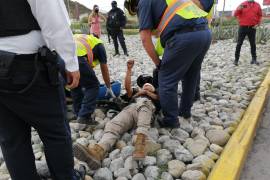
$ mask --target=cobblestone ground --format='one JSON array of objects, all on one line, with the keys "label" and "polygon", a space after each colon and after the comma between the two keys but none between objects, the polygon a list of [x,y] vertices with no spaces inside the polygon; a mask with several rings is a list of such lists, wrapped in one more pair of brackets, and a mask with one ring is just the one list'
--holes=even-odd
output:
[{"label": "cobblestone ground", "polygon": [[[260,45],[257,47],[259,66],[250,64],[251,57],[248,42],[245,42],[242,49],[240,63],[237,67],[232,64],[234,57],[234,52],[236,44],[230,40],[220,41],[212,45],[206,57],[202,67],[201,96],[201,100],[195,103],[192,111],[194,119],[190,122],[182,121],[180,129],[167,129],[159,128],[157,125],[150,129],[149,134],[153,140],[161,144],[161,148],[156,152],[151,152],[144,161],[140,163],[133,161],[131,156],[134,149],[132,145],[132,137],[134,131],[126,132],[118,142],[115,148],[103,162],[102,168],[96,171],[92,171],[87,168],[89,177],[98,180],[110,180],[115,179],[119,180],[130,179],[139,180],[150,179],[159,179],[170,180],[175,179],[190,180],[205,179],[208,175],[237,125],[240,117],[244,110],[245,110],[266,73],[270,64],[268,60],[270,49],[270,44]],[[135,85],[136,77],[143,73],[151,74],[152,70],[154,66],[143,49],[138,36],[127,36],[126,41],[130,56],[127,58],[122,55],[117,57],[112,57],[113,51],[113,45],[107,43],[107,39],[104,39],[108,57],[108,62],[112,79],[116,80],[123,81],[126,69],[126,60],[130,58],[135,59],[136,63],[132,79]],[[96,120],[100,123],[96,129],[89,131],[82,127],[74,123],[70,123],[74,142],[78,142],[84,145],[92,145],[100,139],[104,132],[103,130],[105,125],[112,117],[114,113],[112,110],[106,111],[102,109],[97,109],[94,115]],[[33,130],[32,135],[33,147],[35,154],[38,172],[45,178],[49,176],[43,152],[43,146],[36,132]],[[0,155],[0,179],[8,179],[9,177],[1,152]],[[100,80],[102,75],[97,67],[96,72]],[[76,164],[83,163],[76,160]],[[71,111],[68,116],[72,116]]]}]

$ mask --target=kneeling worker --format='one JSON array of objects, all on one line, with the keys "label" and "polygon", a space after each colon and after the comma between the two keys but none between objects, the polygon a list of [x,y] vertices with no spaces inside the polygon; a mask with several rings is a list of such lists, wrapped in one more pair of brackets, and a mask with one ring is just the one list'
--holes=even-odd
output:
[{"label": "kneeling worker", "polygon": [[126,107],[115,117],[111,121],[107,123],[105,129],[105,133],[102,137],[98,144],[91,148],[85,147],[79,144],[76,144],[73,146],[75,157],[82,161],[87,162],[88,166],[92,169],[97,169],[101,167],[101,162],[105,157],[107,153],[111,150],[120,136],[134,127],[137,127],[136,134],[137,136],[135,142],[135,150],[133,153],[133,158],[136,160],[141,160],[145,158],[148,149],[152,149],[152,150],[160,148],[160,145],[154,142],[148,138],[148,132],[151,126],[151,122],[154,114],[159,105],[158,96],[155,89],[153,85],[153,78],[150,76],[145,76],[141,75],[137,80],[138,86],[142,88],[138,90],[131,88],[131,72],[134,62],[135,61],[129,60],[127,66],[127,72],[125,80],[125,88],[127,92],[127,96],[131,104]]},{"label": "kneeling worker", "polygon": [[71,90],[71,94],[73,99],[73,105],[74,111],[77,117],[77,122],[83,124],[91,125],[95,125],[96,123],[91,117],[91,116],[95,109],[96,103],[96,99],[98,95],[99,89],[99,81],[95,74],[93,68],[100,64],[101,71],[102,73],[103,79],[107,88],[107,93],[111,94],[112,97],[115,97],[111,89],[109,72],[107,64],[107,58],[105,49],[101,40],[91,35],[77,34],[73,36],[77,46],[77,54],[79,63],[79,67],[81,78],[79,84],[77,88]]}]

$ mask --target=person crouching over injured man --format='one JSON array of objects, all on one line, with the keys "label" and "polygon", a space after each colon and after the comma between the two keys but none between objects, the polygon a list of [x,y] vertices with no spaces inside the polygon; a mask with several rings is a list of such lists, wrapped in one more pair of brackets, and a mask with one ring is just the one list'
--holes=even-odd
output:
[{"label": "person crouching over injured man", "polygon": [[75,157],[80,160],[86,162],[91,169],[97,169],[101,167],[101,162],[105,157],[107,153],[111,151],[116,142],[121,136],[123,134],[128,131],[134,127],[137,127],[136,133],[135,144],[135,149],[133,155],[134,160],[141,160],[145,158],[148,149],[151,148],[151,150],[160,148],[160,145],[156,143],[148,136],[148,132],[151,126],[151,122],[154,114],[159,105],[158,97],[157,93],[153,84],[153,78],[150,76],[144,76],[142,75],[137,78],[137,83],[140,88],[137,90],[131,87],[131,78],[132,70],[134,63],[133,59],[127,62],[127,71],[125,79],[125,87],[130,104],[123,109],[119,114],[106,124],[105,129],[105,133],[101,139],[98,143],[91,147],[85,147],[78,143],[74,144],[73,148]]}]

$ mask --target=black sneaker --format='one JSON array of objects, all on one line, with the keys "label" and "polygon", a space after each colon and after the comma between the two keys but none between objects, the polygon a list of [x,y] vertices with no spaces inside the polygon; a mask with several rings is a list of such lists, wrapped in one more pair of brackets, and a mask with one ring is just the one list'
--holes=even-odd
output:
[{"label": "black sneaker", "polygon": [[128,56],[130,55],[126,52],[125,51],[124,55]]},{"label": "black sneaker", "polygon": [[76,123],[83,124],[93,126],[98,125],[98,122],[92,119],[92,118],[78,117],[76,121],[78,122]]},{"label": "black sneaker", "polygon": [[158,119],[158,122],[161,128],[180,128],[180,125],[178,121],[176,122],[178,123],[173,124],[169,124],[169,123],[162,121],[164,120]]},{"label": "black sneaker", "polygon": [[119,54],[121,53],[117,52],[114,54],[112,55],[114,56],[121,55]]},{"label": "black sneaker", "polygon": [[259,62],[257,60],[253,60],[249,63],[252,64],[259,65]]},{"label": "black sneaker", "polygon": [[78,169],[74,169],[74,175],[76,179],[77,180],[84,180],[86,175],[86,170],[85,166],[84,166],[80,164]]},{"label": "black sneaker", "polygon": [[238,61],[234,61],[234,65],[237,66],[238,66]]}]

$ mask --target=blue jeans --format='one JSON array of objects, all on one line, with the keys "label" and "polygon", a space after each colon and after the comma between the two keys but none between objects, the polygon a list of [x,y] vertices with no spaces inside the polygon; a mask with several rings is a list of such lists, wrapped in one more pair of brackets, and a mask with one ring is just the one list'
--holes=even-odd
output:
[{"label": "blue jeans", "polygon": [[[201,68],[202,63],[205,55],[209,48],[211,41],[211,34],[209,30],[201,30],[203,31],[198,31],[179,34],[175,34],[172,38],[167,41],[166,44],[161,66],[159,73],[159,91],[160,101],[164,116],[164,122],[171,125],[175,125],[178,124],[178,115],[188,118],[191,116],[191,108],[193,104],[193,100]],[[178,95],[177,97],[178,84],[180,80],[183,80],[182,87],[183,85],[183,90],[181,98],[180,106],[178,106]]]},{"label": "blue jeans", "polygon": [[96,105],[96,99],[98,95],[99,89],[99,82],[96,76],[94,71],[85,58],[86,57],[78,57],[80,74],[80,79],[79,86],[71,91],[71,93],[73,100],[73,105],[74,113],[75,113],[77,117],[88,118],[90,118],[91,114],[94,112]]}]

